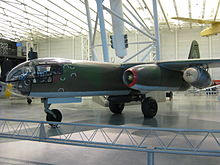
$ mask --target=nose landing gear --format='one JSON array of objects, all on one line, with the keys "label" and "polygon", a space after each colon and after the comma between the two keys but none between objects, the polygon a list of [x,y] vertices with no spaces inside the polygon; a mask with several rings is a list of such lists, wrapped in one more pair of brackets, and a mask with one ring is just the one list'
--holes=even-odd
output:
[{"label": "nose landing gear", "polygon": [[[62,118],[62,113],[57,109],[53,109],[49,111],[51,111],[51,113],[47,113],[46,117],[46,121],[61,122]],[[48,124],[53,127],[57,127],[59,125],[57,124]]]},{"label": "nose landing gear", "polygon": [[[46,114],[46,121],[57,122],[61,122],[62,120],[62,114],[58,109],[54,109],[50,110],[49,108],[51,104],[48,103],[48,99],[42,99],[42,101],[44,104],[44,110]],[[56,127],[59,125],[57,124],[48,124],[52,127]]]}]

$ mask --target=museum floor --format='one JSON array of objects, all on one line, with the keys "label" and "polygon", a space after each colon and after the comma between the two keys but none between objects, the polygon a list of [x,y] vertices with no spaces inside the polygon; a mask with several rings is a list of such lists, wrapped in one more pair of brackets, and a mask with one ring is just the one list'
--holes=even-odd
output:
[{"label": "museum floor", "polygon": [[[61,110],[63,114],[63,121],[66,122],[87,123],[136,126],[147,127],[181,128],[202,129],[219,129],[220,123],[220,101],[217,100],[217,96],[192,96],[194,95],[185,96],[182,94],[175,94],[173,100],[159,103],[159,111],[157,115],[154,119],[144,119],[140,109],[140,105],[127,106],[124,110],[122,115],[112,115],[108,108],[102,107],[88,99],[84,100],[84,103],[58,105],[52,105],[52,108],[56,108]],[[7,139],[0,139],[0,164],[3,165],[19,164],[38,165],[66,164],[87,165],[93,164],[98,165],[142,165],[146,164],[146,153],[141,152],[109,150],[54,144],[50,144],[39,142],[22,141]],[[14,100],[0,99],[0,118],[24,119],[31,120],[45,120],[45,115],[43,111],[43,106],[38,100],[34,100],[32,104],[28,105],[25,100]],[[183,165],[187,164],[200,165],[214,165],[219,164],[220,158],[212,157],[190,156],[162,154],[155,154],[155,165],[159,164],[166,165]]]}]

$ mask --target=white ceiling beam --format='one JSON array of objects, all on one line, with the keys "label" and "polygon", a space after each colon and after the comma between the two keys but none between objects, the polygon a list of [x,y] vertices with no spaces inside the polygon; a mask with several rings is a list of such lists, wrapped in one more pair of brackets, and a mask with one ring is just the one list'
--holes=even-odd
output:
[{"label": "white ceiling beam", "polygon": [[153,21],[154,19],[154,17],[148,6],[145,1],[146,0],[142,0],[143,4],[144,4],[144,8],[147,9],[147,10],[149,13]]},{"label": "white ceiling beam", "polygon": [[[138,12],[132,4],[132,2],[131,4],[129,0],[127,0],[128,3],[133,10],[136,14],[140,20],[141,20],[145,27],[145,29],[146,27],[149,32],[150,30],[150,29],[146,24],[144,20],[142,18]],[[137,8],[137,7],[136,6],[136,8]]]},{"label": "white ceiling beam", "polygon": [[[149,36],[152,36],[151,32],[150,31],[149,29],[148,31],[149,28],[142,24],[142,22],[133,14],[134,13],[130,11],[124,3],[123,6],[132,16],[141,26],[146,32]],[[129,25],[130,25],[130,24],[129,23]]]},{"label": "white ceiling beam", "polygon": [[161,10],[163,14],[163,16],[169,29],[170,30],[171,30],[170,25],[167,18],[164,10],[160,1],[161,0],[158,0],[159,5]]},{"label": "white ceiling beam", "polygon": [[[177,7],[176,2],[177,1],[173,0],[174,10],[175,8],[176,17],[179,17],[178,11]],[[181,27],[181,26],[179,22],[178,23],[180,29]]]},{"label": "white ceiling beam", "polygon": [[203,5],[202,14],[202,18],[203,20],[205,15],[205,11],[206,7],[205,9],[206,5],[206,0],[203,0]]},{"label": "white ceiling beam", "polygon": [[[95,13],[96,16],[97,14],[97,13],[94,9],[90,7],[89,9],[94,13]],[[109,21],[105,19],[105,22],[112,27],[112,25]],[[79,1],[85,5],[85,2],[83,0],[79,0]],[[111,32],[108,28],[107,30],[106,28],[107,32]]]},{"label": "white ceiling beam", "polygon": [[[44,13],[38,10],[37,10],[34,8],[26,4],[25,4],[18,0],[15,0],[21,3],[25,6],[28,6],[30,9],[35,10],[35,11],[40,13],[44,15],[52,20],[53,20],[59,23],[64,26],[65,26],[68,28],[69,28],[76,32],[80,33],[80,32],[73,28],[69,26],[68,27],[65,25],[67,24],[65,24],[57,19],[54,18],[49,16],[48,11],[49,11],[66,20],[66,18],[57,13],[52,10],[47,8],[36,1],[34,0],[32,0],[33,2],[43,7],[47,10],[47,14]],[[69,31],[67,31],[67,30],[55,25],[56,24],[51,23],[49,24],[53,25],[58,28],[69,33],[73,35],[74,34]],[[79,26],[75,23],[73,23],[74,25]],[[72,23],[73,22],[71,21],[68,20],[68,21]],[[83,28],[83,29],[87,31],[87,29]],[[49,23],[48,21],[47,23]]]},{"label": "white ceiling beam", "polygon": [[[188,4],[189,16],[190,20],[192,17],[191,4],[191,0],[188,0]],[[192,28],[192,23],[190,21],[190,28]]]},{"label": "white ceiling beam", "polygon": [[214,15],[214,20],[215,22],[218,14],[218,13],[220,5],[220,0],[218,2],[218,4],[216,10],[215,17]]},{"label": "white ceiling beam", "polygon": [[[34,29],[35,25],[34,27],[33,25],[28,28],[25,26],[23,26],[28,24],[24,21],[22,20],[28,20],[28,18],[27,18],[22,15],[16,13],[16,12],[6,9],[3,9],[6,11],[11,13],[16,14],[22,18],[24,19],[18,19],[14,17],[7,15],[6,15],[7,17],[20,22],[23,24],[21,25],[20,23],[19,26],[21,26],[26,29],[30,30],[30,32]],[[39,22],[37,22],[33,20],[30,20],[33,22],[37,24],[42,26],[42,27],[46,28],[46,25],[44,25]],[[37,27],[36,28],[47,33],[49,33],[49,32],[41,28]],[[57,33],[59,33],[59,32],[51,28],[51,30]],[[13,24],[19,25],[17,23],[13,22]],[[5,15],[5,14],[0,13],[0,14]]]},{"label": "white ceiling beam", "polygon": [[154,35],[153,37],[152,34],[149,34],[142,30],[136,26],[134,25],[136,24],[133,24],[123,18],[122,18],[119,16],[114,12],[108,8],[104,6],[103,5],[103,9],[104,9],[110,13],[111,14],[117,17],[123,21],[131,26],[135,29],[139,31],[141,33],[145,35],[154,41],[155,41]]},{"label": "white ceiling beam", "polygon": [[[75,26],[80,28],[81,29],[85,30],[87,33],[88,31],[85,27],[81,26],[78,24],[69,19],[68,19],[60,14],[50,9],[48,9],[49,11],[64,19],[69,22],[70,22],[75,25]],[[76,16],[75,16],[71,13],[61,7],[55,3],[49,0],[46,0],[55,6],[59,8],[73,17],[78,20],[86,26],[87,24],[86,22],[80,19]],[[32,0],[32,1],[41,6],[44,7],[42,4],[34,0]],[[66,25],[64,24],[63,24],[64,26]],[[72,29],[76,30],[73,28],[72,28]]]},{"label": "white ceiling beam", "polygon": [[[27,12],[26,11],[23,10],[13,5],[7,3],[7,1],[1,1],[9,5],[18,10],[22,11],[24,13],[26,13]],[[64,29],[60,28],[60,27],[50,23],[51,22],[48,22],[44,20],[43,20],[46,24],[47,23],[51,24],[52,26],[56,27],[61,30],[64,31]],[[42,19],[43,18],[37,17],[39,16],[33,15],[31,15],[31,13],[28,12],[27,13],[28,14],[29,14],[32,16],[36,18],[41,21],[42,21]],[[50,27],[50,31],[51,30],[57,33],[57,34],[61,34],[61,35],[63,34],[59,31],[55,30],[55,29]],[[42,27],[48,28],[48,26],[46,25],[44,25],[39,22],[37,22],[33,20],[30,20],[38,24],[44,26]],[[22,15],[19,15],[19,16],[24,18],[24,20],[27,20],[30,19]],[[9,11],[13,13],[18,15],[18,14],[10,10],[7,11]],[[27,4],[21,3],[21,5],[25,5]],[[27,24],[26,22],[23,23]],[[43,14],[46,16],[44,13]],[[71,34],[70,31],[69,33]],[[6,10],[8,9],[4,9]],[[19,21],[21,21],[20,19]],[[41,28],[40,30],[42,30]]]}]

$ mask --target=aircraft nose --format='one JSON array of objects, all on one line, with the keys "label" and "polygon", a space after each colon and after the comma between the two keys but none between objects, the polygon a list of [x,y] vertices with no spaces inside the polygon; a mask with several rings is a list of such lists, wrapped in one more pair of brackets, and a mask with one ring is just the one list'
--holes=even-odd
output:
[{"label": "aircraft nose", "polygon": [[27,80],[13,82],[11,83],[12,85],[11,90],[10,92],[15,95],[20,96],[29,96],[31,87],[31,81],[29,79],[25,79]]},{"label": "aircraft nose", "polygon": [[[11,84],[11,89],[14,94],[15,92],[15,95],[23,95],[28,96],[30,92],[30,88],[32,80],[33,79],[35,74],[35,70],[33,66],[32,67],[28,61],[17,66],[11,70],[8,74],[6,78],[6,82],[9,84]],[[9,85],[8,87],[10,87]]]}]

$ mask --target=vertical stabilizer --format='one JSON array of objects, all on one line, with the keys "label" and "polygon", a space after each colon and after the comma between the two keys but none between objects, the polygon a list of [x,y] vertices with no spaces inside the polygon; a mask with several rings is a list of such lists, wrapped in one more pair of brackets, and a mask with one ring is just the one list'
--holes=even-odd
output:
[{"label": "vertical stabilizer", "polygon": [[188,59],[200,58],[199,46],[197,41],[195,40],[193,40],[191,44],[191,46]]}]

